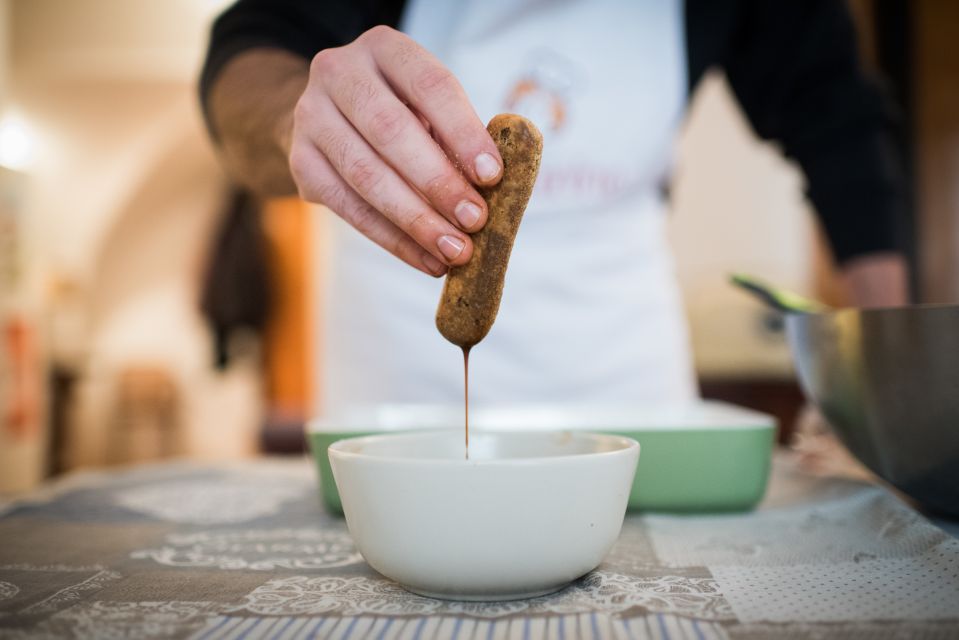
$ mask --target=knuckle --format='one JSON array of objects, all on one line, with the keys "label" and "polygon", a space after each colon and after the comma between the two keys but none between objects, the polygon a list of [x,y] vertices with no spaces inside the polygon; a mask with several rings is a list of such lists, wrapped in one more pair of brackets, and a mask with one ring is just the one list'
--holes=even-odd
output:
[{"label": "knuckle", "polygon": [[333,210],[338,212],[343,209],[345,198],[345,192],[344,188],[335,182],[324,182],[317,185],[314,190],[317,202],[326,206]]},{"label": "knuckle", "polygon": [[296,140],[292,145],[288,157],[288,162],[292,172],[296,173],[297,171],[301,170],[306,162],[306,153],[303,144]]},{"label": "knuckle", "polygon": [[452,152],[453,157],[452,161],[461,169],[470,160],[480,153],[489,153],[496,157],[500,157],[496,144],[482,124],[477,120],[463,123],[456,123],[450,130],[449,136],[451,140],[457,141]]},{"label": "knuckle", "polygon": [[484,126],[478,120],[475,122],[460,123],[452,129],[451,135],[453,139],[465,141],[467,145],[470,145],[469,150],[470,155],[474,155],[483,151],[496,151],[496,144],[492,139]]},{"label": "knuckle", "polygon": [[457,180],[452,171],[447,171],[426,181],[423,186],[423,192],[431,201],[438,202],[442,202],[448,200],[451,193],[455,191],[459,185]]},{"label": "knuckle", "polygon": [[317,173],[315,166],[311,165],[306,152],[299,148],[295,147],[290,151],[289,164],[292,176],[297,189],[298,196],[303,200],[325,205],[333,209],[339,206],[345,195],[344,189],[334,181],[323,179],[322,175]]},{"label": "knuckle", "polygon": [[309,172],[307,155],[301,147],[295,146],[291,149],[288,161],[291,175],[297,188],[298,194],[300,198],[311,202],[316,200],[316,194],[309,179]]},{"label": "knuckle", "polygon": [[322,128],[316,135],[316,142],[318,146],[335,167],[341,167],[345,165],[351,148],[349,142],[344,136],[339,134],[332,128]]},{"label": "knuckle", "polygon": [[418,256],[419,250],[412,248],[418,245],[409,246],[411,243],[405,240],[405,236],[394,234],[387,238],[383,246],[392,254],[410,265],[415,265],[414,261]]},{"label": "knuckle", "polygon": [[361,158],[352,161],[349,165],[346,171],[346,176],[350,184],[360,193],[370,193],[376,186],[382,178],[382,173],[375,168],[372,163],[365,159]]},{"label": "knuckle", "polygon": [[416,95],[422,98],[441,96],[450,94],[455,90],[456,82],[452,72],[442,66],[430,65],[424,69],[415,74],[413,81],[413,89]]},{"label": "knuckle", "polygon": [[297,187],[297,191],[299,198],[305,201],[321,204],[326,204],[325,199],[321,194],[317,184],[302,174],[293,178]]},{"label": "knuckle", "polygon": [[414,214],[407,222],[404,229],[407,233],[415,238],[424,237],[431,226],[430,215],[424,211],[419,211]]},{"label": "knuckle", "polygon": [[301,179],[296,182],[299,197],[305,201],[328,206],[332,208],[334,203],[326,195],[327,189],[315,180],[305,179]]},{"label": "knuckle", "polygon": [[360,206],[349,213],[349,221],[353,227],[363,235],[367,237],[372,237],[376,229],[376,222],[379,214],[369,206]]},{"label": "knuckle", "polygon": [[424,52],[421,46],[413,40],[404,34],[400,33],[390,47],[390,55],[394,57],[401,66],[406,66],[410,63],[421,58]]},{"label": "knuckle", "polygon": [[299,199],[309,203],[322,204],[320,198],[312,193],[312,190],[307,187],[303,182],[297,182],[297,194]]},{"label": "knuckle", "polygon": [[371,28],[364,33],[362,37],[375,42],[380,42],[390,38],[398,32],[394,29],[386,25],[380,24]]},{"label": "knuckle", "polygon": [[388,145],[395,141],[401,135],[405,128],[405,124],[406,120],[403,113],[399,109],[393,108],[384,108],[373,113],[369,120],[369,128],[370,140],[375,146]]},{"label": "knuckle", "polygon": [[359,76],[353,76],[349,81],[350,88],[348,102],[351,112],[355,113],[363,111],[373,100],[378,94],[374,84],[370,78]]},{"label": "knuckle", "polygon": [[310,76],[321,76],[335,74],[340,62],[340,48],[331,48],[322,50],[315,55],[312,60],[310,66]]},{"label": "knuckle", "polygon": [[298,171],[292,170],[294,181],[297,188],[297,194],[300,199],[309,202],[317,202],[318,199],[311,188],[308,182],[304,180],[302,175],[298,175]]},{"label": "knuckle", "polygon": [[288,162],[292,176],[297,183],[301,182],[302,179],[305,174],[305,168],[306,160],[305,155],[298,146],[294,146],[291,150],[288,158]]},{"label": "knuckle", "polygon": [[294,124],[304,122],[310,119],[312,110],[310,102],[305,92],[297,101],[294,107],[293,116]]}]

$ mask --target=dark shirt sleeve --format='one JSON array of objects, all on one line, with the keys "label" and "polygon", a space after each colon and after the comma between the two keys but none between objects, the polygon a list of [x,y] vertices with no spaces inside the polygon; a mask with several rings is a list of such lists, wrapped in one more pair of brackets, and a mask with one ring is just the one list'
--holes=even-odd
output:
[{"label": "dark shirt sleeve", "polygon": [[345,45],[373,26],[380,24],[397,25],[404,4],[395,0],[238,0],[221,14],[213,24],[207,54],[200,78],[200,98],[206,115],[210,89],[218,74],[233,57],[246,50],[263,47],[284,49],[309,60],[322,49]]},{"label": "dark shirt sleeve", "polygon": [[853,24],[842,0],[753,0],[741,3],[723,63],[732,88],[756,132],[763,138],[778,141],[787,156],[796,160],[806,176],[808,195],[819,215],[837,260],[841,263],[867,253],[902,250],[901,231],[907,213],[901,160],[896,153],[891,132],[896,115],[875,84],[860,70]]}]

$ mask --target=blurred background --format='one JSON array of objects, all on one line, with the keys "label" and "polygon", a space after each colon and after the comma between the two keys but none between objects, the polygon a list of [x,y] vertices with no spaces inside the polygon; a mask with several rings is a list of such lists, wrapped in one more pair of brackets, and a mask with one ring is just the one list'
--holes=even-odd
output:
[{"label": "blurred background", "polygon": [[[323,254],[323,222],[295,199],[254,203],[236,195],[221,172],[201,121],[195,86],[211,20],[228,2],[217,0],[0,0],[0,494],[20,491],[67,470],[178,457],[225,459],[300,449],[302,422],[323,407],[311,367],[318,350],[312,260]],[[671,190],[671,224],[703,394],[776,413],[786,438],[802,402],[778,318],[726,284],[728,273],[741,270],[837,305],[843,300],[827,246],[802,195],[802,176],[774,148],[755,140],[719,74],[699,86],[680,140]],[[904,116],[898,139],[906,158],[915,214],[913,231],[903,228],[910,244],[916,299],[927,302],[959,301],[959,3],[949,0],[856,0],[851,3],[865,63],[878,74]],[[211,307],[226,305],[230,321],[217,327],[206,320]]]}]

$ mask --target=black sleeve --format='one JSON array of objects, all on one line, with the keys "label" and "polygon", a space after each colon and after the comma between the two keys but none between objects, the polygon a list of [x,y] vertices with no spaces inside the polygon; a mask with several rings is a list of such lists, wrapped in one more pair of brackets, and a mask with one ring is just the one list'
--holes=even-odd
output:
[{"label": "black sleeve", "polygon": [[221,14],[213,24],[207,54],[200,78],[200,96],[205,114],[210,89],[218,74],[230,59],[248,49],[267,47],[284,49],[309,60],[322,49],[345,45],[376,24],[397,26],[404,4],[395,0],[238,0]]},{"label": "black sleeve", "polygon": [[756,132],[763,138],[779,141],[786,155],[796,160],[806,176],[808,195],[819,215],[837,260],[841,263],[865,253],[903,250],[900,231],[907,211],[902,167],[891,136],[895,114],[876,86],[862,73],[857,54],[854,26],[842,0],[750,0],[742,3],[723,63],[732,88]]}]

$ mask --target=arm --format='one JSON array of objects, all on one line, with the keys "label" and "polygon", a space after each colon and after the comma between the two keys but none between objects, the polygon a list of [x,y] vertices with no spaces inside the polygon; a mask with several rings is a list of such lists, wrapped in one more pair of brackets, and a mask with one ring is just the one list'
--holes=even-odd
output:
[{"label": "arm", "polygon": [[368,238],[417,269],[436,277],[469,260],[473,249],[469,235],[485,224],[487,206],[475,187],[497,183],[503,167],[496,147],[456,79],[431,54],[401,33],[376,23],[348,0],[321,2],[289,0],[241,0],[217,21],[200,87],[209,126],[233,177],[264,195],[296,193],[306,201],[324,204]]},{"label": "arm", "polygon": [[886,306],[907,303],[906,264],[901,256],[899,229],[907,214],[903,174],[889,134],[895,120],[882,95],[861,71],[855,46],[855,33],[844,3],[839,0],[747,0],[741,3],[736,28],[723,59],[729,81],[755,131],[763,138],[778,141],[786,156],[796,161],[806,176],[807,192],[827,234],[852,303],[858,306]]},{"label": "arm", "polygon": [[234,179],[254,192],[267,197],[293,195],[298,191],[290,173],[288,158],[292,136],[294,108],[308,82],[308,62],[295,54],[279,49],[257,48],[239,54],[224,67],[210,91],[208,112],[211,126],[218,134],[222,160],[228,172]]}]

